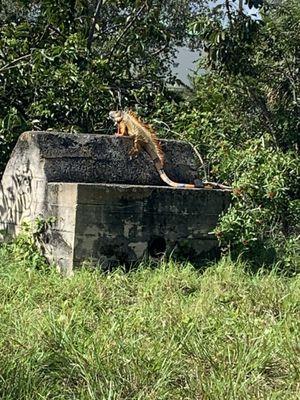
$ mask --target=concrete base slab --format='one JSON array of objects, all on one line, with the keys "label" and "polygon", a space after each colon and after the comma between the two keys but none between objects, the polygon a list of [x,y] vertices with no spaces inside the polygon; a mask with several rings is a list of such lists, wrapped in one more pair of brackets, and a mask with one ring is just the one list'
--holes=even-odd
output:
[{"label": "concrete base slab", "polygon": [[194,261],[198,261],[217,248],[217,241],[212,232],[217,223],[219,216],[229,205],[229,196],[227,191],[215,190],[195,189],[191,190],[154,186],[102,184],[56,183],[48,183],[48,215],[56,217],[56,222],[53,228],[53,236],[49,241],[49,253],[54,261],[67,271],[74,265],[79,265],[85,260],[91,260],[102,265],[103,268],[110,268],[121,264],[128,265],[149,256],[156,258],[166,254],[180,254]]}]

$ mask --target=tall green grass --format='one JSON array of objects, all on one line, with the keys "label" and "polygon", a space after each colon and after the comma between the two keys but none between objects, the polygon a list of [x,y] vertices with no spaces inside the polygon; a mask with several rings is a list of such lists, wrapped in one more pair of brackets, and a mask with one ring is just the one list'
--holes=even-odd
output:
[{"label": "tall green grass", "polygon": [[190,264],[162,263],[157,269],[143,264],[138,270],[126,273],[121,270],[105,274],[99,271],[81,270],[67,280],[53,271],[31,269],[25,262],[17,261],[4,247],[0,252],[0,397],[5,400],[28,399],[200,399],[300,399],[300,277],[282,277],[274,271],[252,275],[246,272],[245,265],[225,259],[200,274]]}]

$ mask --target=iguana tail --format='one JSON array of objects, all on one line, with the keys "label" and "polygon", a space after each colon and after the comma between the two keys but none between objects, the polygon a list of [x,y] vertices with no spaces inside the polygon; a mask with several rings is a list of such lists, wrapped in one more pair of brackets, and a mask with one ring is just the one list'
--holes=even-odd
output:
[{"label": "iguana tail", "polygon": [[188,189],[198,187],[203,187],[203,185],[201,186],[197,186],[194,184],[190,184],[178,183],[173,181],[168,177],[163,169],[159,169],[158,172],[162,180],[168,185],[172,187],[179,188],[184,188]]},{"label": "iguana tail", "polygon": [[175,188],[182,188],[186,189],[197,188],[202,188],[205,186],[204,185],[201,180],[197,180],[196,179],[195,184],[191,184],[179,183],[173,181],[168,177],[163,168],[163,164],[159,158],[157,158],[153,160],[155,166],[159,174],[161,179],[168,185]]},{"label": "iguana tail", "polygon": [[190,184],[178,183],[173,181],[168,177],[163,168],[163,165],[160,159],[157,158],[154,160],[154,164],[159,174],[161,179],[168,185],[175,188],[191,189],[196,188],[217,189],[221,189],[225,191],[232,191],[232,188],[226,185],[214,182],[204,182],[200,179],[195,179],[194,184]]}]

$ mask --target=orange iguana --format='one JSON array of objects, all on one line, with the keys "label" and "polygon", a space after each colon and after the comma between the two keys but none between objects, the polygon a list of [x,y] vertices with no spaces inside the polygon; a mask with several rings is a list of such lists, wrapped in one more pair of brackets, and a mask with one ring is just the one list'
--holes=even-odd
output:
[{"label": "orange iguana", "polygon": [[177,188],[193,188],[214,187],[224,189],[228,189],[228,187],[226,186],[210,182],[203,183],[202,180],[195,180],[194,184],[187,184],[174,182],[167,176],[163,168],[164,162],[164,156],[159,142],[155,133],[152,128],[141,121],[136,114],[131,111],[126,112],[124,111],[109,111],[109,116],[117,125],[117,136],[129,136],[133,138],[133,147],[130,153],[131,156],[136,155],[143,149],[148,153],[154,164],[162,180],[168,185]]}]

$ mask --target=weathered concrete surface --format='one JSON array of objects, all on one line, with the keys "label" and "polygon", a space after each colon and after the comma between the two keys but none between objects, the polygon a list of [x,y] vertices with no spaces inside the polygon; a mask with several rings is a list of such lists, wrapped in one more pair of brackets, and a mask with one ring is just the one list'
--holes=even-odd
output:
[{"label": "weathered concrete surface", "polygon": [[[20,137],[5,170],[0,187],[0,229],[6,228],[13,233],[17,231],[21,220],[25,218],[33,218],[37,215],[45,213],[48,182],[123,183],[130,184],[155,185],[166,185],[160,179],[149,157],[145,152],[141,152],[138,157],[131,160],[128,154],[132,145],[132,139],[103,135],[54,133],[52,132],[25,132]],[[167,172],[171,178],[180,182],[189,182],[197,178],[197,159],[190,145],[186,143],[175,141],[161,141],[165,154]]]},{"label": "weathered concrete surface", "polygon": [[[53,133],[45,132],[29,132],[22,134],[15,150],[20,153],[29,152],[38,150],[47,182],[77,182],[100,183],[117,183],[151,185],[165,185],[160,179],[147,153],[143,152],[131,160],[128,154],[132,146],[132,138],[110,136],[106,135]],[[198,161],[191,146],[187,143],[171,140],[162,140],[161,142],[166,160],[165,169],[172,179],[182,182],[190,182],[197,178]]]},{"label": "weathered concrete surface", "polygon": [[[102,184],[58,183],[49,183],[47,211],[58,218],[54,228],[54,237],[50,237],[50,243],[53,259],[66,267],[71,268],[72,264],[78,265],[83,261],[87,259],[101,263],[105,267],[117,265],[121,263],[127,265],[149,255],[156,257],[161,253],[180,253],[197,261],[217,248],[217,243],[214,236],[211,232],[216,226],[220,213],[227,208],[229,201],[228,193],[220,190],[207,190],[201,189],[189,190],[150,186]],[[67,251],[61,252],[56,240],[59,235]]]},{"label": "weathered concrete surface", "polygon": [[[164,187],[148,155],[144,152],[131,161],[128,155],[133,142],[128,138],[118,138],[111,136],[82,134],[78,135],[47,132],[25,132],[19,139],[4,173],[0,187],[0,228],[12,234],[17,233],[23,220],[32,220],[38,216],[46,217],[53,216],[57,219],[54,228],[47,239],[47,256],[58,264],[66,271],[70,271],[74,265],[88,258],[110,265],[134,262],[149,253],[154,256],[161,252],[177,251],[196,258],[216,247],[216,241],[210,233],[216,225],[219,214],[229,206],[229,193],[224,191],[197,189],[189,190]],[[199,177],[197,173],[198,160],[191,147],[186,143],[174,141],[162,141],[166,162],[166,170],[171,179],[181,182],[190,182]]]}]

